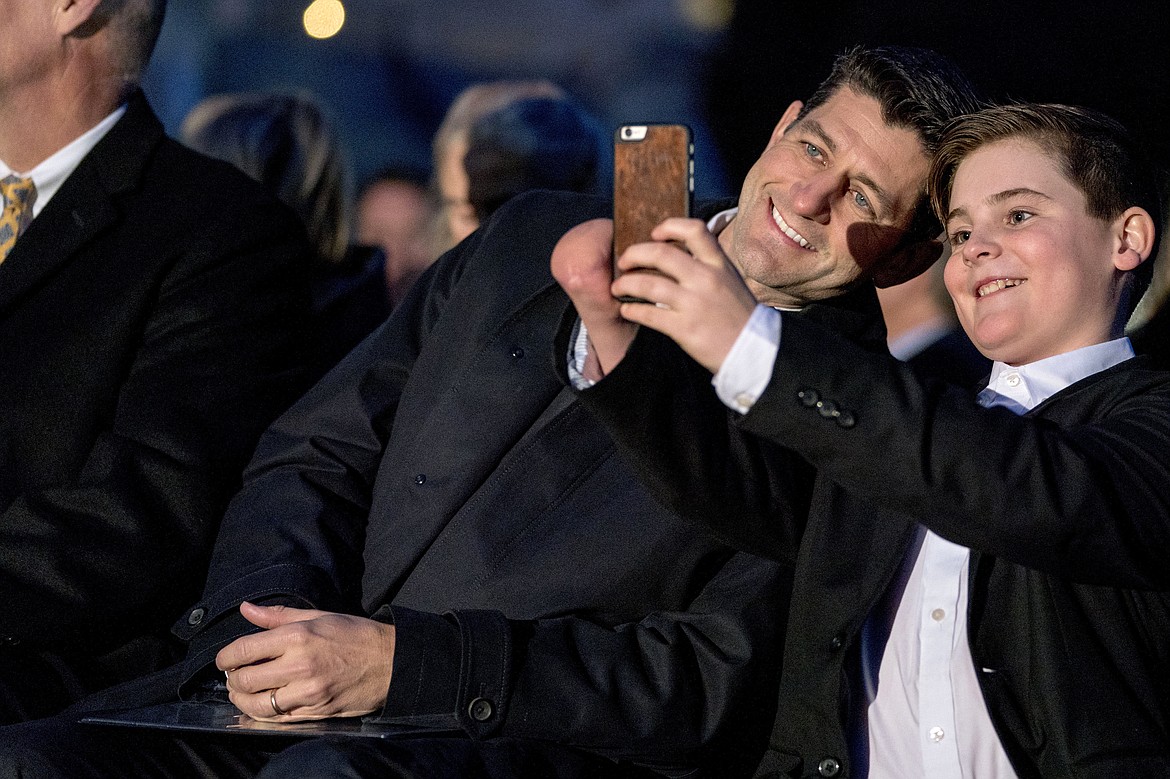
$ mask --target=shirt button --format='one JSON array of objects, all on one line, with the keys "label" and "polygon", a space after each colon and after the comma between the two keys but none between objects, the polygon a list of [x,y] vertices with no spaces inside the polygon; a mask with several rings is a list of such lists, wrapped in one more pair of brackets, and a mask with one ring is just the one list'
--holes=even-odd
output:
[{"label": "shirt button", "polygon": [[194,608],[189,615],[187,621],[190,626],[196,626],[200,624],[205,614],[205,610],[201,608]]},{"label": "shirt button", "polygon": [[494,712],[491,702],[483,698],[476,698],[470,703],[468,711],[471,718],[478,722],[484,722],[491,718]]},{"label": "shirt button", "polygon": [[835,777],[840,773],[841,765],[837,759],[830,757],[826,757],[819,762],[818,767],[818,774],[823,777]]},{"label": "shirt button", "polygon": [[932,610],[930,615],[933,620],[937,622],[941,622],[945,619],[946,615],[945,609],[937,608]]},{"label": "shirt button", "polygon": [[932,742],[937,743],[941,742],[945,736],[945,731],[940,727],[936,726],[929,729],[929,737]]},{"label": "shirt button", "polygon": [[1005,378],[1007,385],[1011,387],[1017,387],[1021,381],[1021,376],[1017,373],[1009,373]]}]

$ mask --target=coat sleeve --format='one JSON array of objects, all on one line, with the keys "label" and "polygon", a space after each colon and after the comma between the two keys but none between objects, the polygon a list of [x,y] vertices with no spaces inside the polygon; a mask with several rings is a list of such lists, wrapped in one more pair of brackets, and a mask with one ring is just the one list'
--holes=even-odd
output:
[{"label": "coat sleeve", "polygon": [[140,341],[127,366],[93,365],[89,369],[124,371],[112,414],[102,421],[75,477],[66,482],[22,492],[0,513],[0,630],[8,643],[94,654],[153,629],[164,635],[168,623],[197,590],[220,517],[261,431],[303,388],[303,358],[298,352],[297,331],[307,317],[307,244],[290,211],[272,200],[255,198],[204,227],[215,240],[193,240],[189,246],[159,248],[176,254],[142,323]]},{"label": "coat sleeve", "polygon": [[515,621],[493,611],[457,611],[439,615],[386,606],[375,617],[397,624],[395,666],[386,705],[374,719],[435,729],[459,730],[475,738],[500,737],[539,739],[590,750],[611,758],[659,768],[714,764],[722,775],[735,775],[755,765],[770,730],[791,578],[788,566],[737,552],[723,561],[684,610],[652,613],[635,622],[611,625],[578,613],[532,621]]},{"label": "coat sleeve", "polygon": [[1076,582],[1140,589],[1170,588],[1170,489],[1170,379],[1163,373],[1124,364],[1071,386],[1024,417],[1001,408],[981,408],[969,394],[946,385],[918,379],[904,364],[866,353],[823,327],[786,315],[783,339],[769,388],[740,423],[743,430],[791,447],[817,467],[821,475],[857,496],[911,516],[950,541]]},{"label": "coat sleeve", "polygon": [[721,403],[710,384],[711,374],[692,360],[667,337],[642,327],[624,360],[607,377],[579,395],[581,401],[608,430],[623,457],[655,497],[677,515],[734,548],[792,563],[807,518],[815,472],[808,463],[767,438],[746,434],[735,426],[736,415]]}]

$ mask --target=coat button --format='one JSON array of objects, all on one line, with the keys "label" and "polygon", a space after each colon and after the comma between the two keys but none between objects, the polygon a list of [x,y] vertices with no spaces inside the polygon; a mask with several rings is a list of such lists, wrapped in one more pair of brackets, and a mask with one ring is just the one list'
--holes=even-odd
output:
[{"label": "coat button", "polygon": [[851,412],[847,410],[840,412],[836,419],[836,424],[843,429],[852,429],[856,424],[856,416]]},{"label": "coat button", "polygon": [[0,639],[0,646],[7,647],[15,647],[21,644],[21,640],[14,636],[2,636]]},{"label": "coat button", "polygon": [[205,615],[205,610],[201,608],[195,608],[189,613],[187,621],[188,625],[193,626],[199,625]]},{"label": "coat button", "polygon": [[818,774],[823,777],[834,777],[839,775],[841,769],[841,765],[837,759],[830,757],[826,757],[819,762],[818,767]]},{"label": "coat button", "polygon": [[820,399],[819,393],[811,389],[802,389],[797,394],[797,398],[803,406],[811,408],[815,406]]},{"label": "coat button", "polygon": [[493,716],[494,712],[494,708],[489,700],[482,698],[476,698],[470,704],[468,710],[470,717],[478,722],[485,722]]},{"label": "coat button", "polygon": [[415,483],[420,486],[425,484],[427,480],[426,474],[417,474],[414,479]]},{"label": "coat button", "polygon": [[830,648],[833,650],[840,650],[844,645],[845,641],[842,635],[838,634],[831,639],[830,644]]},{"label": "coat button", "polygon": [[824,418],[832,418],[840,415],[837,404],[832,401],[821,401],[821,402],[816,403],[817,412]]},{"label": "coat button", "polygon": [[511,352],[511,356],[516,359],[522,359],[525,355],[525,350],[521,347],[517,346],[512,348]]}]

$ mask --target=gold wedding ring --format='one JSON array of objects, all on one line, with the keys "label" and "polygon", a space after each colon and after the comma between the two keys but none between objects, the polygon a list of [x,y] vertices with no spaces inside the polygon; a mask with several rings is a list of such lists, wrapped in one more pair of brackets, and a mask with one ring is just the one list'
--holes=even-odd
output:
[{"label": "gold wedding ring", "polygon": [[288,712],[280,708],[276,700],[276,689],[272,689],[270,692],[270,704],[275,715],[280,716],[286,715]]}]

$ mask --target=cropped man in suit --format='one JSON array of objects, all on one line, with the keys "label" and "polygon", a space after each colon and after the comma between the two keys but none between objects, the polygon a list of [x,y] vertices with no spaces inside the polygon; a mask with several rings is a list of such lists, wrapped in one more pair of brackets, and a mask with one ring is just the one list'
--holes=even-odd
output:
[{"label": "cropped man in suit", "polygon": [[[805,318],[760,307],[703,226],[683,219],[661,225],[655,238],[684,241],[689,253],[658,245],[622,258],[620,268],[657,270],[657,274],[624,273],[611,290],[660,305],[610,303],[625,318],[668,334],[691,358],[656,332],[612,329],[606,336],[628,347],[608,376],[583,394],[658,495],[679,511],[743,547],[795,562],[796,572],[777,721],[761,777],[1105,777],[1170,774],[1170,580],[1165,562],[1170,546],[1170,375],[1135,353],[1121,331],[1149,279],[1159,206],[1152,169],[1123,127],[1098,113],[1062,105],[1010,105],[960,117],[944,135],[930,174],[931,199],[951,238],[945,280],[965,331],[993,364],[990,383],[975,400]],[[795,461],[818,470],[811,503],[793,504],[784,478]],[[745,363],[742,339],[766,340]],[[759,377],[764,391],[744,402]],[[684,400],[691,414],[673,414]]]},{"label": "cropped man in suit", "polygon": [[[224,678],[233,703],[253,719],[283,723],[339,714],[446,729],[448,738],[308,740],[270,759],[274,740],[141,734],[53,721],[0,733],[0,770],[36,775],[136,776],[142,773],[253,775],[537,776],[744,775],[758,761],[772,712],[758,700],[773,695],[790,583],[788,566],[737,553],[686,525],[651,499],[607,436],[559,379],[568,344],[552,344],[570,303],[548,272],[552,248],[570,227],[610,214],[610,204],[590,197],[542,192],[516,198],[429,270],[388,320],[268,431],[224,522],[205,596],[178,624],[191,643],[187,664],[86,705],[126,705],[173,698],[176,686],[189,698]],[[810,140],[795,159],[771,145],[770,166],[814,187],[834,210],[845,209],[833,256],[852,264],[847,225],[862,222],[856,197],[879,188],[881,223],[852,245],[859,263],[904,249],[905,257],[933,259],[939,250],[903,236],[921,200],[925,139],[973,102],[954,68],[925,52],[890,50],[855,54],[856,72],[894,104],[913,104],[919,125],[869,104],[861,116],[832,102],[843,82],[834,79],[817,97],[838,121],[868,120],[867,153],[837,145],[842,164],[825,177]],[[881,340],[882,332],[873,294],[824,306],[822,314]],[[757,175],[740,199],[750,236],[779,231]],[[724,222],[731,213],[710,203],[698,212]]]},{"label": "cropped man in suit", "polygon": [[83,694],[169,663],[177,651],[168,627],[202,583],[216,527],[260,432],[303,388],[295,328],[307,314],[302,265],[307,248],[290,213],[231,168],[191,153],[167,138],[136,85],[162,23],[162,0],[5,0],[0,5],[0,176],[5,205],[0,224],[0,618],[0,722],[49,714]]}]

